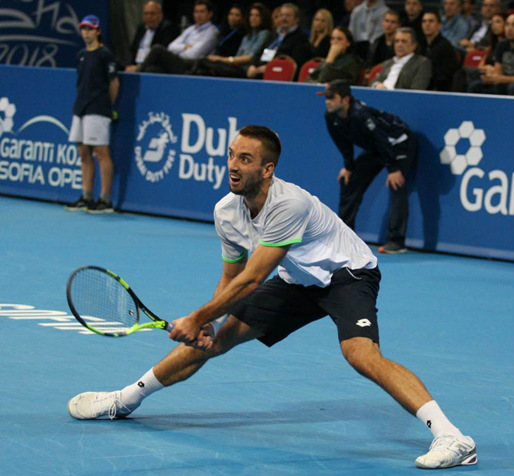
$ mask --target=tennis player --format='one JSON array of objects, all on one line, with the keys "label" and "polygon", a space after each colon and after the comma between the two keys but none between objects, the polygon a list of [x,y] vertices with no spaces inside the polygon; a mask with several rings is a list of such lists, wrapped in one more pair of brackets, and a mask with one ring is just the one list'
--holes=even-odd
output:
[{"label": "tennis player", "polygon": [[[230,193],[217,203],[214,214],[216,229],[221,241],[224,269],[212,300],[189,315],[174,321],[175,326],[169,337],[185,344],[177,347],[135,383],[115,392],[85,392],[71,399],[67,406],[71,416],[78,419],[114,418],[127,416],[139,406],[144,398],[156,391],[189,378],[211,358],[223,354],[238,344],[257,339],[269,347],[307,324],[328,315],[336,326],[343,355],[356,371],[378,384],[408,411],[422,421],[432,432],[434,440],[428,452],[416,459],[416,466],[423,468],[441,468],[474,464],[478,461],[473,438],[464,435],[447,418],[420,380],[407,369],[383,356],[380,351],[376,303],[381,277],[376,258],[366,244],[327,207],[303,189],[274,176],[274,170],[279,160],[281,145],[277,134],[264,126],[247,126],[242,129],[229,148],[228,161]],[[278,265],[278,275],[266,279]]]}]

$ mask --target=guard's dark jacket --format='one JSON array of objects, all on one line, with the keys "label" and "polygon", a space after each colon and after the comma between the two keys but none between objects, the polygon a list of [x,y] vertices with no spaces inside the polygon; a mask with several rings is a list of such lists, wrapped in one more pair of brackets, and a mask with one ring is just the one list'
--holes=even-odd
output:
[{"label": "guard's dark jacket", "polygon": [[353,99],[346,118],[341,117],[334,113],[325,112],[325,118],[328,130],[334,142],[343,155],[345,168],[350,171],[354,170],[354,144],[376,156],[391,173],[401,169],[399,161],[407,159],[407,144],[410,133],[408,126],[399,118],[392,114],[372,108],[361,101]]}]

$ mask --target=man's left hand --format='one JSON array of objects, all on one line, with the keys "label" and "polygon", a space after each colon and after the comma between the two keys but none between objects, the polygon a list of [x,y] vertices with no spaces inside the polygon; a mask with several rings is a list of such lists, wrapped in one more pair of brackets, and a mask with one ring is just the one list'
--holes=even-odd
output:
[{"label": "man's left hand", "polygon": [[404,186],[406,181],[401,171],[398,171],[400,170],[389,173],[386,180],[386,186],[391,188],[396,191],[397,190]]}]

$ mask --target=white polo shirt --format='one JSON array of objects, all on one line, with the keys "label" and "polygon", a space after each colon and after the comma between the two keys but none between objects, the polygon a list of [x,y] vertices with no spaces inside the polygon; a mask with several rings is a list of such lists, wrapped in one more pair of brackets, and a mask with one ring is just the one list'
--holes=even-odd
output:
[{"label": "white polo shirt", "polygon": [[259,246],[291,246],[278,268],[279,276],[287,282],[307,286],[314,285],[325,287],[329,285],[334,272],[344,267],[355,269],[365,268],[369,269],[377,267],[377,259],[365,243],[331,210],[316,197],[299,187],[274,177],[270,186],[265,204],[258,215],[253,220],[242,196],[229,193],[215,205],[214,215],[216,230],[221,240],[223,261],[232,262],[240,261]]}]

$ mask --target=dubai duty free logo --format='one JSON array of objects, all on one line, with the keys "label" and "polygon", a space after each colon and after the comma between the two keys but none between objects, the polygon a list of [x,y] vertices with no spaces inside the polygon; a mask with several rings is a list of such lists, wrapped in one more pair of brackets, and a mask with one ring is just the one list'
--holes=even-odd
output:
[{"label": "dubai duty free logo", "polygon": [[484,157],[482,147],[487,138],[484,129],[475,128],[473,121],[463,121],[458,128],[450,128],[444,135],[444,146],[439,155],[442,164],[449,165],[453,175],[462,176],[459,195],[462,206],[469,212],[475,212],[483,209],[489,214],[514,215],[514,171],[506,172],[502,170],[492,170],[487,173],[479,167]]},{"label": "dubai duty free logo", "polygon": [[139,131],[136,140],[138,144],[135,148],[135,158],[137,167],[142,176],[149,182],[157,182],[163,179],[165,175],[169,173],[175,160],[176,152],[171,145],[176,143],[178,139],[173,132],[170,118],[167,114],[160,112],[161,113],[148,112],[148,119],[143,121],[139,126]]}]

